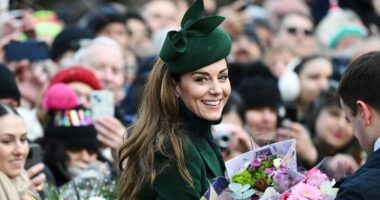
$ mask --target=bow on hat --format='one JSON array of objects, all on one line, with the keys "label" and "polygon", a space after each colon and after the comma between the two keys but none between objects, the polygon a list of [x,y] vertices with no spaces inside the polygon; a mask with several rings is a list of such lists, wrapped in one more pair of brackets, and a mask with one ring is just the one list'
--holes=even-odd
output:
[{"label": "bow on hat", "polygon": [[203,17],[204,9],[203,0],[197,0],[187,11],[184,16],[181,22],[181,29],[178,31],[169,31],[166,37],[162,48],[166,50],[160,52],[160,58],[166,62],[174,60],[181,55],[185,53],[188,47],[188,38],[200,37],[204,37],[209,35],[213,31],[223,22],[225,18],[220,16],[213,16]]}]

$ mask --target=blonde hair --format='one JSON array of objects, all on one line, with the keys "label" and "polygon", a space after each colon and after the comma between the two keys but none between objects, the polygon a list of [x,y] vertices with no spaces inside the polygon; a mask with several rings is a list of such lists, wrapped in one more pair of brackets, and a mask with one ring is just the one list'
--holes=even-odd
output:
[{"label": "blonde hair", "polygon": [[178,112],[179,114],[178,101],[175,92],[175,83],[170,73],[162,60],[158,59],[145,86],[143,100],[138,112],[138,120],[133,124],[129,130],[130,134],[121,147],[119,151],[119,168],[122,170],[120,182],[120,199],[138,199],[139,193],[144,183],[149,183],[151,187],[158,173],[158,169],[155,168],[155,155],[159,154],[167,158],[169,162],[174,163],[183,179],[191,186],[193,183],[189,172],[186,167],[183,150],[183,142],[179,135],[179,131]]}]

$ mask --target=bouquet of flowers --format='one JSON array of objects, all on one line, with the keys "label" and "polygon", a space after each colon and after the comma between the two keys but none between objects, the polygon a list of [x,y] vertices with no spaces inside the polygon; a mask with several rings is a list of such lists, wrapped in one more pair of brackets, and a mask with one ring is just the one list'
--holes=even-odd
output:
[{"label": "bouquet of flowers", "polygon": [[286,167],[282,162],[282,158],[278,157],[278,155],[272,155],[268,156],[264,155],[261,155],[256,158],[252,160],[251,164],[245,169],[241,172],[236,173],[232,176],[231,183],[229,187],[231,191],[231,196],[237,200],[248,195],[242,195],[241,191],[235,189],[242,187],[247,187],[251,188],[249,193],[253,193],[250,195],[255,199],[262,197],[268,188],[273,187],[267,192],[273,193],[275,190],[278,194],[284,192],[289,188],[294,185],[301,180],[302,180],[303,176],[292,169]]},{"label": "bouquet of flowers", "polygon": [[336,197],[338,190],[337,188],[333,188],[335,181],[334,179],[330,180],[321,170],[315,167],[306,173],[306,178],[301,182],[292,187],[291,189],[283,194],[281,200],[296,200],[300,199],[309,200],[332,200]]},{"label": "bouquet of flowers", "polygon": [[55,186],[47,184],[44,189],[44,193],[45,199],[50,200],[100,200],[117,199],[116,192],[117,182],[110,174],[106,174],[98,168],[92,167],[83,170],[74,178],[70,181],[59,188],[56,188]]},{"label": "bouquet of flowers", "polygon": [[[330,200],[329,196],[334,197],[334,191],[332,187],[334,182],[329,180],[327,176],[320,171],[312,170],[306,173],[306,176],[297,171],[296,151],[295,146],[295,140],[288,140],[281,142],[270,144],[265,146],[241,155],[231,160],[226,162],[226,177],[217,177],[202,199],[244,200],[253,200],[257,199],[264,200],[283,200],[306,199],[307,192],[304,184],[309,185],[314,187],[318,186],[319,194],[314,193],[311,199]],[[301,196],[304,198],[299,198]]]}]

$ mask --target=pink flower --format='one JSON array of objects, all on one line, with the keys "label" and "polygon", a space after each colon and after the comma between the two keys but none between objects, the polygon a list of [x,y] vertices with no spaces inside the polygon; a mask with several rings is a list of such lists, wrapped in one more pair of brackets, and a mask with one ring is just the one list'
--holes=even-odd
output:
[{"label": "pink flower", "polygon": [[329,179],[326,175],[316,168],[312,168],[314,169],[309,170],[306,175],[306,183],[314,186],[319,187],[323,182],[328,181],[329,181]]},{"label": "pink flower", "polygon": [[[292,189],[291,194],[292,195],[296,195],[304,198],[301,199],[309,199],[316,200],[321,199],[321,194],[318,188],[315,187],[311,185],[308,185],[304,183],[299,183]],[[290,195],[289,198],[287,199],[290,199]]]},{"label": "pink flower", "polygon": [[286,199],[289,200],[309,200],[311,199],[307,198],[301,196],[297,194],[293,195],[291,195]]},{"label": "pink flower", "polygon": [[284,192],[281,198],[281,200],[287,200],[290,195],[291,194],[287,191],[285,192]]}]

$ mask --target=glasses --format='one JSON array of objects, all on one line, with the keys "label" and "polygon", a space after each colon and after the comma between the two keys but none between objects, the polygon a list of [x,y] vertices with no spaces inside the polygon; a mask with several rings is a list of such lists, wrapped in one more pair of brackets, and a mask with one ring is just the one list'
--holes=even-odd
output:
[{"label": "glasses", "polygon": [[285,29],[288,30],[286,31],[290,34],[294,35],[302,33],[303,34],[306,36],[311,36],[313,34],[313,30],[306,29],[293,27],[289,27]]}]

